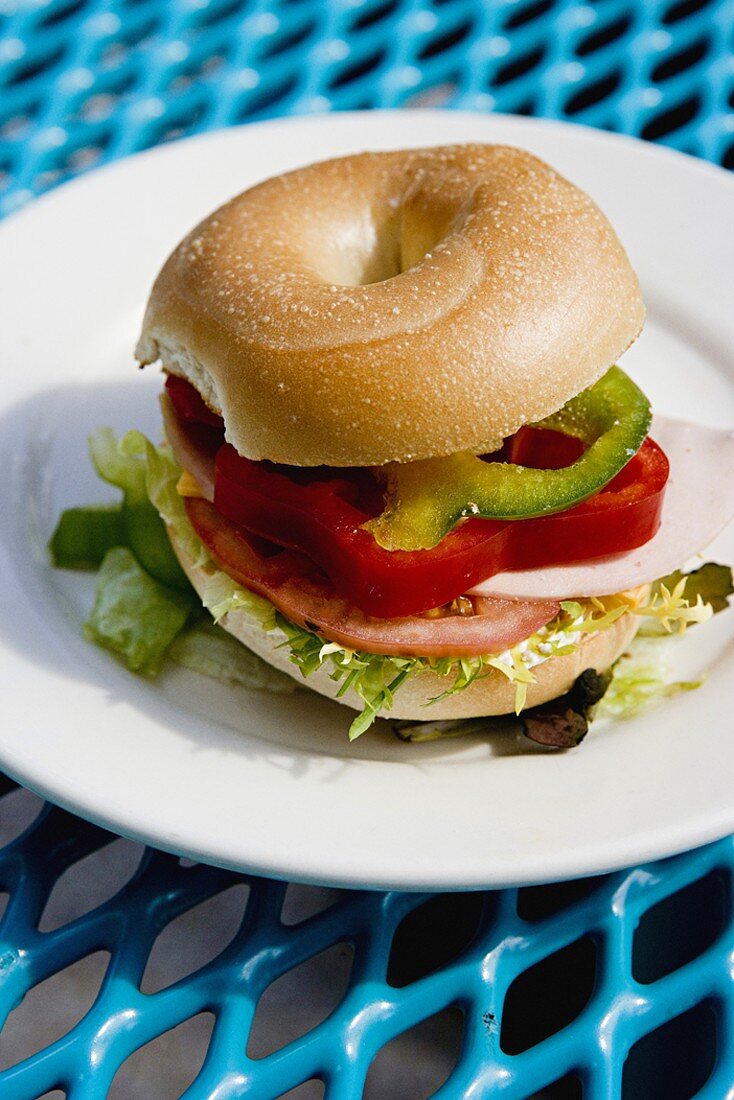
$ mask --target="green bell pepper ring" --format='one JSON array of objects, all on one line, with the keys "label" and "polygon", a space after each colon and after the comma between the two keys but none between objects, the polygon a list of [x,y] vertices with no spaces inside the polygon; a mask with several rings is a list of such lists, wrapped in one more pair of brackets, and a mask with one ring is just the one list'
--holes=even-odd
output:
[{"label": "green bell pepper ring", "polygon": [[621,368],[613,366],[593,385],[536,426],[552,429],[581,439],[588,447],[572,465],[556,470],[535,469],[511,463],[487,462],[470,453],[387,466],[386,510],[365,525],[382,547],[391,550],[415,550],[433,548],[461,519],[473,516],[502,520],[516,520],[561,512],[581,502],[610,482],[639,449],[651,425],[651,410],[647,398]]}]

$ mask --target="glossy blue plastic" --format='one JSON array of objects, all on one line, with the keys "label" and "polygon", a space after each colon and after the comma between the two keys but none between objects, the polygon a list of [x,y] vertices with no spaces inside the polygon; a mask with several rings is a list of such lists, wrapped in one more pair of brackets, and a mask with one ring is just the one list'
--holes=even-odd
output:
[{"label": "glossy blue plastic", "polygon": [[[463,1014],[459,1061],[436,1096],[444,1098],[631,1100],[730,1100],[734,1095],[734,924],[732,920],[733,842],[726,841],[669,861],[575,884],[438,900],[421,895],[344,892],[332,907],[293,927],[280,922],[285,886],[201,866],[183,867],[173,858],[148,850],[135,876],[115,897],[54,932],[39,932],[38,922],[52,888],[65,869],[112,839],[102,831],[48,806],[27,832],[0,852],[0,889],[10,895],[0,928],[0,1023],[37,983],[93,952],[107,949],[111,957],[99,995],[83,1019],[52,1046],[0,1073],[0,1100],[31,1100],[58,1086],[73,1100],[103,1100],[119,1066],[146,1042],[207,1009],[216,1019],[204,1066],[185,1095],[191,1100],[272,1099],[313,1077],[325,1082],[327,1100],[358,1100],[372,1060],[388,1041],[451,1005]],[[54,0],[50,3],[0,1],[0,211],[9,212],[55,184],[102,162],[190,133],[283,113],[416,105],[534,113],[629,132],[734,167],[734,4],[729,0],[595,0],[432,0]],[[275,979],[331,945],[352,943],[355,953],[347,993],[325,1021],[266,1058],[247,1057],[247,1039],[260,995]],[[252,887],[243,923],[231,945],[201,970],[154,994],[140,992],[141,977],[157,933],[178,915],[241,880]]]},{"label": "glossy blue plastic", "polygon": [[[734,1038],[732,886],[734,842],[728,839],[689,855],[579,883],[439,898],[418,894],[339,891],[332,906],[293,926],[280,921],[286,885],[203,866],[184,867],[173,857],[147,849],[133,878],[110,900],[53,932],[36,931],[50,891],[65,869],[113,839],[108,833],[49,806],[26,832],[0,852],[0,890],[11,894],[0,931],[0,1017],[2,1021],[32,986],[95,951],[109,950],[111,958],[96,1002],[79,1024],[52,1046],[0,1074],[2,1100],[30,1100],[60,1085],[72,1100],[103,1100],[123,1060],[156,1036],[206,1010],[216,1018],[204,1066],[185,1095],[188,1100],[222,1100],[242,1096],[272,1100],[310,1078],[324,1081],[328,1100],[358,1100],[373,1058],[388,1041],[452,1005],[464,1015],[461,1048],[454,1071],[436,1094],[439,1098],[577,1096],[590,1100],[682,1098],[680,1074],[705,1086],[696,1095],[712,1100],[731,1097]],[[266,1058],[247,1057],[247,1039],[261,994],[281,975],[336,943],[351,943],[355,955],[346,994],[326,1020]],[[164,927],[188,908],[242,880],[251,886],[243,921],[231,944],[207,966],[154,994],[141,993],[140,983],[153,942]],[[646,1037],[668,1023],[669,1039],[645,1048]],[[672,1076],[681,1042],[684,1068]],[[560,1079],[567,1080],[557,1093],[542,1091]]]}]

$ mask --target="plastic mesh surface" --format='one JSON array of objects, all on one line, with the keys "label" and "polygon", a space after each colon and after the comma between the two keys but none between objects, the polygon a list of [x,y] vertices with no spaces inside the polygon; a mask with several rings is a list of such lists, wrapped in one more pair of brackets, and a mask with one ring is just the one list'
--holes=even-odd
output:
[{"label": "plastic mesh surface", "polygon": [[[48,806],[25,833],[0,851],[0,891],[9,895],[0,927],[0,1024],[41,983],[75,963],[110,953],[97,998],[80,1021],[47,1048],[12,1066],[0,1042],[0,1098],[31,1100],[59,1087],[73,1100],[103,1100],[119,1067],[154,1038],[207,1013],[215,1018],[202,1067],[185,1097],[210,1100],[244,1096],[271,1100],[312,1079],[324,1082],[327,1100],[357,1100],[388,1043],[425,1020],[454,1033],[456,1066],[431,1083],[416,1070],[416,1089],[398,1100],[501,1096],[516,1100],[726,1100],[734,1095],[734,1023],[732,890],[734,843],[727,841],[670,861],[581,883],[475,895],[338,894],[332,907],[293,927],[280,919],[286,886],[201,866],[188,867],[149,849],[121,892],[66,924],[45,930],[41,914],[65,870],[112,841],[110,835]],[[285,113],[374,107],[438,105],[547,115],[627,131],[734,167],[734,3],[701,0],[474,2],[467,0],[336,0],[251,0],[60,0],[47,4],[0,0],[0,211],[14,210],[34,195],[96,164],[193,132]],[[326,1018],[270,1053],[257,1046],[257,1007],[263,993],[300,964],[347,943],[355,954],[338,1003]],[[157,937],[177,917],[240,882],[251,890],[242,922],[231,943],[197,971],[153,993],[143,979]]]},{"label": "plastic mesh surface", "polygon": [[[206,1012],[215,1017],[202,1069],[184,1095],[190,1100],[217,1100],[245,1096],[271,1100],[314,1078],[325,1083],[327,1100],[359,1099],[372,1063],[391,1040],[437,1015],[455,1033],[457,1061],[444,1083],[426,1081],[416,1064],[416,1091],[401,1091],[399,1100],[501,1096],[523,1100],[614,1100],[682,1100],[693,1095],[718,1100],[731,1096],[734,1047],[731,963],[734,939],[731,911],[734,844],[730,839],[693,854],[584,882],[479,894],[432,895],[332,892],[333,905],[294,926],[281,919],[286,885],[197,865],[184,867],[177,859],[147,849],[127,884],[109,900],[54,930],[37,931],[52,888],[66,869],[113,840],[111,835],[47,805],[26,832],[0,851],[0,890],[10,894],[0,931],[0,1021],[39,983],[99,950],[111,954],[96,1001],[79,1023],[49,1047],[0,1074],[2,1100],[32,1100],[60,1086],[71,1100],[103,1100],[124,1060],[158,1036]],[[259,998],[283,975],[330,948],[347,944],[354,949],[351,971],[329,1016],[275,1051],[251,1048]],[[153,993],[140,986],[155,939],[176,917],[238,882],[250,885],[243,919],[229,946],[197,971]],[[371,1097],[395,1097],[389,1088]]]},{"label": "plastic mesh surface", "polygon": [[269,0],[51,0],[1,0],[0,15],[0,183],[3,211],[9,211],[61,180],[101,162],[197,131],[280,114],[374,107],[438,105],[559,117],[654,139],[734,167],[734,5],[731,0],[598,0],[588,3],[541,0]]}]

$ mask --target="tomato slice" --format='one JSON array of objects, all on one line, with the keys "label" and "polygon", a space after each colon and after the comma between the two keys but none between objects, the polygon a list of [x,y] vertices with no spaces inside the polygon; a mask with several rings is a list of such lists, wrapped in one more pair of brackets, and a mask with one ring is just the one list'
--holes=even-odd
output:
[{"label": "tomato slice", "polygon": [[495,573],[604,556],[628,550],[645,543],[658,529],[668,466],[664,453],[649,439],[607,489],[569,511],[531,520],[511,522],[471,519],[454,529],[434,549],[410,552],[384,550],[361,525],[374,513],[359,496],[359,487],[349,477],[312,474],[314,481],[298,483],[278,468],[244,459],[227,443],[217,452],[214,503],[221,515],[278,544],[304,552],[326,572],[337,590],[369,615],[389,617],[413,615],[448,602]]},{"label": "tomato slice", "polygon": [[[220,514],[262,538],[307,555],[329,578],[337,593],[369,616],[388,618],[414,615],[444,605],[495,573],[593,559],[633,549],[650,540],[658,528],[669,467],[663,451],[649,437],[623,470],[599,493],[568,511],[533,519],[512,521],[468,519],[456,527],[431,550],[387,551],[361,525],[382,509],[382,492],[373,472],[360,468],[300,468],[247,460],[226,443],[216,453],[214,504]],[[563,467],[576,459],[580,443],[545,429],[524,428],[506,443],[501,456],[528,465]],[[178,414],[177,396],[169,391]]]},{"label": "tomato slice", "polygon": [[222,517],[214,506],[204,499],[186,499],[186,509],[194,529],[217,563],[233,579],[266,598],[291,621],[347,648],[388,655],[437,657],[482,655],[501,652],[532,634],[554,617],[560,609],[557,601],[476,598],[474,615],[415,616],[386,619],[367,616],[351,602],[338,594],[329,580],[321,575],[306,556],[291,550],[283,550],[263,543],[243,528]]},{"label": "tomato slice", "polygon": [[185,379],[172,374],[167,374],[165,384],[166,390],[180,419],[187,423],[196,423],[223,430],[223,423],[222,418],[208,407],[195,387]]}]

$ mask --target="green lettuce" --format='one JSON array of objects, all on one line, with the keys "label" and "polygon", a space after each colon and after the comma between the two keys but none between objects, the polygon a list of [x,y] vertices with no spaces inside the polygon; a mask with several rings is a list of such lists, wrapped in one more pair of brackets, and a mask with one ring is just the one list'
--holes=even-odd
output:
[{"label": "green lettuce", "polygon": [[62,513],[48,545],[52,562],[55,567],[81,569],[95,569],[100,566],[107,551],[113,547],[127,544],[122,505],[118,503],[111,505],[95,505],[69,508]]},{"label": "green lettuce", "polygon": [[167,651],[167,657],[178,665],[221,682],[237,684],[251,690],[261,690],[278,694],[289,694],[296,690],[297,685],[293,679],[262,660],[220,627],[210,621],[197,624],[177,636]]},{"label": "green lettuce", "polygon": [[[524,709],[528,686],[536,680],[532,669],[550,658],[576,652],[587,632],[608,629],[622,614],[642,614],[658,629],[683,631],[690,623],[704,621],[714,612],[703,591],[719,594],[731,583],[731,572],[724,567],[713,567],[692,583],[695,574],[665,578],[648,597],[635,594],[563,602],[559,614],[533,635],[502,653],[470,657],[398,657],[351,650],[292,623],[267,601],[236,582],[216,566],[191,525],[177,485],[181,471],[167,446],[156,447],[139,431],[130,431],[118,442],[109,428],[94,435],[89,448],[99,474],[124,490],[123,510],[132,511],[130,549],[125,559],[113,550],[103,561],[95,605],[87,627],[88,636],[122,655],[130,667],[152,675],[167,652],[182,664],[224,679],[281,691],[284,679],[250,653],[237,671],[231,659],[233,652],[249,653],[236,642],[223,642],[224,635],[196,627],[194,637],[182,633],[189,614],[169,586],[160,586],[161,629],[152,632],[149,608],[155,606],[155,578],[169,577],[167,555],[175,557],[166,534],[167,526],[189,558],[198,565],[204,577],[201,600],[216,623],[232,612],[242,612],[286,650],[289,659],[306,678],[323,669],[339,687],[338,697],[354,692],[362,708],[350,726],[349,739],[357,738],[369,728],[378,715],[389,713],[396,693],[409,677],[431,672],[446,685],[428,704],[468,689],[477,680],[496,670],[514,685],[516,714]],[[619,665],[599,709],[622,715],[655,699],[698,685],[670,683],[648,663]],[[422,738],[410,723],[412,741],[457,734],[452,723],[444,732],[441,723],[429,723]],[[462,733],[475,727],[470,721],[459,724]],[[144,514],[146,508],[155,515],[155,525]],[[136,618],[144,620],[136,632],[132,620]],[[158,544],[161,535],[166,543],[165,555]]]},{"label": "green lettuce", "polygon": [[132,671],[149,676],[155,676],[160,669],[169,646],[182,630],[190,616],[198,607],[193,596],[177,592],[158,583],[143,569],[130,549],[126,547],[113,547],[104,557],[97,578],[94,606],[84,626],[86,638],[114,652]]},{"label": "green lettuce", "polygon": [[214,678],[252,688],[282,693],[296,689],[293,680],[269,665],[212,623],[201,623],[201,602],[177,561],[165,528],[170,526],[191,557],[209,569],[208,601],[214,615],[222,598],[231,606],[243,607],[263,625],[275,625],[275,609],[267,602],[227,580],[223,594],[221,581],[225,575],[215,569],[187,519],[183,502],[176,488],[180,472],[167,447],[156,448],[140,432],[131,431],[118,441],[112,429],[102,428],[89,439],[90,453],[99,476],[124,491],[124,500],[117,505],[67,509],[60,518],[49,544],[52,562],[60,567],[99,568],[93,608],[84,627],[86,637],[114,653],[132,671],[155,677],[166,659]]},{"label": "green lettuce", "polygon": [[[139,432],[130,432],[122,442],[127,452],[145,455],[148,468],[146,484],[149,497],[184,548],[208,575],[202,591],[203,602],[217,623],[232,611],[243,611],[266,632],[274,632],[305,679],[322,669],[339,685],[338,698],[352,691],[361,702],[361,711],[349,726],[350,741],[364,733],[379,715],[389,713],[396,693],[409,677],[432,671],[447,684],[429,703],[466,690],[473,682],[497,670],[515,686],[515,713],[523,710],[528,686],[534,681],[533,668],[551,657],[570,654],[578,648],[587,632],[608,629],[623,613],[644,613],[645,603],[595,599],[562,602],[560,615],[527,639],[503,653],[469,657],[403,657],[374,654],[345,648],[291,622],[265,599],[244,588],[216,567],[192,528],[176,486],[180,471],[167,448],[156,448]],[[668,625],[688,622],[687,601],[680,594],[674,609],[666,604]],[[697,622],[705,616],[698,611],[694,616]]]},{"label": "green lettuce", "polygon": [[[350,723],[349,736],[352,741],[367,730],[378,716],[390,711],[396,693],[408,677],[430,672],[447,681],[445,689],[432,698],[427,705],[467,689],[474,681],[490,674],[493,669],[505,676],[515,687],[516,713],[523,709],[528,685],[534,681],[533,667],[552,657],[571,653],[578,647],[585,631],[606,629],[625,611],[625,607],[598,610],[598,601],[586,603],[568,602],[557,617],[523,642],[502,653],[468,657],[445,657],[441,658],[389,656],[352,650],[292,623],[266,601],[247,591],[210,563],[211,575],[204,589],[204,602],[217,621],[232,611],[245,611],[258,621],[263,629],[278,632],[291,660],[306,678],[323,668],[339,686],[337,698],[354,691],[362,705],[361,713]],[[183,522],[188,523],[183,507]]]},{"label": "green lettuce", "polygon": [[679,681],[674,679],[666,659],[666,644],[664,639],[639,636],[633,640],[626,653],[614,664],[612,678],[608,688],[597,709],[597,716],[607,715],[617,718],[628,718],[654,707],[668,698],[700,687],[706,677],[691,681]]},{"label": "green lettuce", "polygon": [[101,428],[89,438],[90,456],[96,471],[102,479],[123,491],[122,516],[127,544],[148,574],[168,587],[185,593],[191,591],[189,583],[170,544],[163,521],[157,509],[152,506],[150,489],[153,473],[147,449],[140,447],[139,433],[129,433],[118,443],[112,428]]}]

